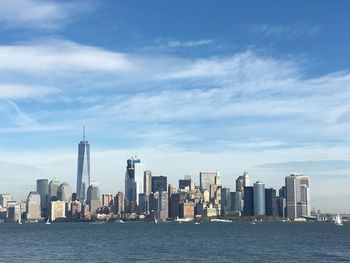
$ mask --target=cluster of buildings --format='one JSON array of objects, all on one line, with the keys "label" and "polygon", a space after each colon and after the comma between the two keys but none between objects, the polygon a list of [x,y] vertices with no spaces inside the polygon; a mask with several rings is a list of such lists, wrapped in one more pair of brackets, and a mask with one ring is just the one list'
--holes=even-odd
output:
[{"label": "cluster of buildings", "polygon": [[85,131],[83,139],[78,146],[78,158],[76,191],[74,192],[69,184],[65,182],[61,183],[57,180],[37,179],[36,191],[31,191],[28,195],[27,200],[20,202],[13,201],[10,194],[0,194],[0,219],[15,222],[21,219],[31,221],[48,220],[52,221],[61,220],[88,220],[96,218],[107,219],[116,217],[127,218],[146,218],[164,220],[192,220],[199,217],[205,218],[238,216],[251,217],[271,217],[306,218],[311,216],[309,177],[302,175],[293,174],[285,178],[285,185],[278,190],[271,188],[267,188],[263,182],[259,181],[252,183],[246,172],[237,178],[235,184],[235,190],[223,186],[220,174],[216,171],[203,171],[199,173],[199,185],[188,175],[178,181],[177,185],[168,184],[167,177],[162,175],[154,176],[136,156],[127,160],[125,176],[125,192],[119,192],[115,195],[109,193],[100,195],[99,185],[90,181],[90,145],[85,139]]}]

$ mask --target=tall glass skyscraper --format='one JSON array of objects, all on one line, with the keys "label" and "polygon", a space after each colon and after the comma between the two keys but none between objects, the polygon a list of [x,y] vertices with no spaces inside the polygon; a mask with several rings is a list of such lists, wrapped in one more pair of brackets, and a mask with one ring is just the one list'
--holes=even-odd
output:
[{"label": "tall glass skyscraper", "polygon": [[144,189],[144,183],[143,185],[144,178],[145,164],[141,163],[140,159],[138,159],[133,157],[127,160],[127,164],[125,178],[125,196],[127,203],[127,205],[132,204],[136,205],[140,203],[139,202],[138,198],[140,193],[143,193]]},{"label": "tall glass skyscraper", "polygon": [[84,129],[83,140],[79,142],[78,149],[78,155],[77,176],[77,199],[82,202],[86,200],[86,196],[87,190],[90,184],[90,147],[89,143],[85,139],[85,126]]}]

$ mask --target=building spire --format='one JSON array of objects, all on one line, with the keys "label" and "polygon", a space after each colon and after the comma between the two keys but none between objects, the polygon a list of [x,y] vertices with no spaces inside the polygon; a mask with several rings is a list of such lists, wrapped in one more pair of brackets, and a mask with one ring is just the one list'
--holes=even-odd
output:
[{"label": "building spire", "polygon": [[85,141],[85,124],[83,127],[83,141]]}]

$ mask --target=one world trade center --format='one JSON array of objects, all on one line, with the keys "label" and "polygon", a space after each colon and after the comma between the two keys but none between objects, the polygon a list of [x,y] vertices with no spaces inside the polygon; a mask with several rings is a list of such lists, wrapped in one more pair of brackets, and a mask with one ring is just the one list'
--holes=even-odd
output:
[{"label": "one world trade center", "polygon": [[87,188],[89,187],[90,183],[90,147],[89,143],[85,139],[85,128],[84,126],[83,139],[79,144],[78,147],[78,155],[77,176],[77,198],[80,202],[84,202],[86,200]]}]

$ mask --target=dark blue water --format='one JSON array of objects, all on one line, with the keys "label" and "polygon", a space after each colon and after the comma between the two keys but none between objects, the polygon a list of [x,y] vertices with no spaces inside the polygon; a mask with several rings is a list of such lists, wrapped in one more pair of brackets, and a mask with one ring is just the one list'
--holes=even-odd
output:
[{"label": "dark blue water", "polygon": [[196,261],[209,262],[337,262],[350,262],[350,224],[346,224],[342,227],[336,226],[330,223],[298,223],[262,222],[255,225],[243,223],[204,223],[197,225],[190,223],[162,223],[158,224],[150,223],[108,223],[102,224],[80,223],[54,223],[50,225],[40,224],[0,224],[0,236],[1,240],[0,261],[5,262],[135,262],[192,262]]}]

